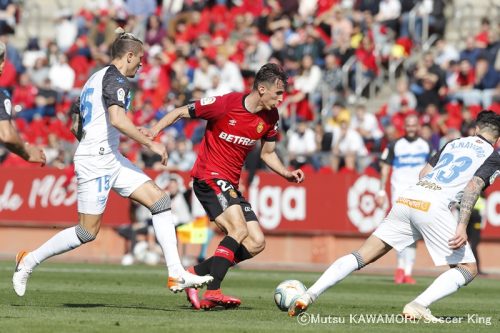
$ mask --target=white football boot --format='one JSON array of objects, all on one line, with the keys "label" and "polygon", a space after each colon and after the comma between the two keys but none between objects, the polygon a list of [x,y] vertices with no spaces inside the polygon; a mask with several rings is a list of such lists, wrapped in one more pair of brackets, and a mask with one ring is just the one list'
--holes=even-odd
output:
[{"label": "white football boot", "polygon": [[411,302],[407,304],[406,304],[404,308],[402,313],[405,318],[419,320],[419,319],[423,319],[429,322],[436,323],[440,323],[444,321],[432,315],[430,309],[423,306],[415,302]]},{"label": "white football boot", "polygon": [[306,311],[309,306],[313,303],[313,299],[310,294],[309,295],[307,292],[302,295],[289,306],[288,312],[289,316],[297,316],[301,313]]},{"label": "white football boot", "polygon": [[24,251],[20,251],[16,256],[16,264],[15,269],[12,280],[13,284],[13,288],[18,296],[24,296],[28,280],[32,273],[32,269],[26,267],[24,263],[24,259],[29,252]]},{"label": "white football boot", "polygon": [[170,290],[175,293],[183,291],[186,288],[196,288],[194,289],[200,288],[206,285],[212,281],[213,277],[209,275],[205,276],[199,276],[191,273],[187,271],[183,271],[185,272],[179,277],[169,277],[167,285]]}]

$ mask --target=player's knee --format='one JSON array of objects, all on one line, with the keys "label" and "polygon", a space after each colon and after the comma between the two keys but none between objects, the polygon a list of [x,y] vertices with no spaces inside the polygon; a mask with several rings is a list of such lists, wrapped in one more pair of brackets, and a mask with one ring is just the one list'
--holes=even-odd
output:
[{"label": "player's knee", "polygon": [[98,229],[94,230],[88,230],[80,224],[78,224],[75,229],[77,237],[81,242],[83,244],[90,242],[96,239],[97,233],[98,233]]},{"label": "player's knee", "polygon": [[258,254],[264,250],[266,245],[265,239],[262,235],[261,237],[253,238],[249,246],[247,246],[248,251],[254,256]]},{"label": "player's knee", "polygon": [[151,212],[152,215],[160,214],[161,213],[167,211],[171,209],[171,200],[169,195],[166,194],[163,196],[149,208]]},{"label": "player's knee", "polygon": [[227,228],[228,234],[230,236],[240,243],[249,236],[248,230],[245,224],[237,224]]}]

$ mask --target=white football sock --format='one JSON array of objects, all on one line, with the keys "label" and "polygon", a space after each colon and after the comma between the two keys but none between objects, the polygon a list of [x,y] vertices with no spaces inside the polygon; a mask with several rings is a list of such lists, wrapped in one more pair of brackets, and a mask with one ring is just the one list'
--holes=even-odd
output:
[{"label": "white football sock", "polygon": [[405,254],[406,248],[399,252],[397,252],[397,269],[404,269],[405,267]]},{"label": "white football sock", "polygon": [[429,307],[433,303],[455,292],[467,282],[463,274],[457,269],[453,268],[443,273],[435,279],[433,283],[421,294],[417,297],[414,301],[421,305],[425,307]]},{"label": "white football sock", "polygon": [[358,262],[356,258],[353,254],[348,254],[336,260],[321,276],[308,290],[308,294],[310,294],[314,302],[325,290],[334,285],[342,280],[347,276],[354,271],[358,269]]},{"label": "white football sock", "polygon": [[164,254],[170,277],[179,277],[184,271],[179,255],[177,245],[177,240],[175,228],[173,221],[173,217],[170,210],[153,215],[152,217],[154,230],[155,230],[156,238],[162,249]]},{"label": "white football sock", "polygon": [[76,227],[71,227],[61,231],[56,234],[37,249],[31,252],[25,257],[23,261],[25,265],[29,268],[33,269],[42,262],[51,257],[56,255],[61,254],[78,247],[82,244],[76,233]]},{"label": "white football sock", "polygon": [[405,258],[405,262],[404,271],[406,276],[411,276],[412,274],[412,270],[415,262],[416,254],[416,247],[412,246],[408,246],[404,251]]}]

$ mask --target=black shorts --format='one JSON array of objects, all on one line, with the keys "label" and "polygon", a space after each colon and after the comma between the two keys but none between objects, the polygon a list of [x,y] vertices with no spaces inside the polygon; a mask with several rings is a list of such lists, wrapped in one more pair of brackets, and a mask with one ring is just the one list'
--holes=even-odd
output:
[{"label": "black shorts", "polygon": [[213,221],[231,205],[237,205],[241,206],[245,218],[247,222],[252,221],[258,221],[257,217],[250,205],[238,190],[236,190],[230,182],[222,179],[201,180],[194,177],[193,185],[193,189],[198,199],[207,213],[211,221]]}]

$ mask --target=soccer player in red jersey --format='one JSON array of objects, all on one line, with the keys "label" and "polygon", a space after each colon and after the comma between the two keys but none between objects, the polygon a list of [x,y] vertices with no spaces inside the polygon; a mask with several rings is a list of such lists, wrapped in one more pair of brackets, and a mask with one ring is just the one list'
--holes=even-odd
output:
[{"label": "soccer player in red jersey", "polygon": [[201,118],[207,120],[206,131],[200,148],[198,157],[191,173],[194,180],[193,187],[196,195],[211,219],[226,235],[217,248],[214,255],[203,262],[189,269],[193,273],[200,275],[209,274],[215,278],[208,286],[203,298],[200,303],[196,290],[187,288],[188,299],[195,308],[210,309],[218,305],[228,308],[239,306],[241,301],[234,297],[222,294],[220,286],[229,268],[236,263],[252,258],[263,250],[265,246],[264,236],[252,207],[238,190],[239,179],[245,158],[254,147],[258,140],[262,140],[261,158],[274,172],[291,182],[300,183],[305,179],[302,170],[289,171],[278,158],[275,149],[278,134],[277,125],[279,118],[277,106],[282,101],[287,81],[287,75],[279,65],[269,63],[263,66],[256,75],[252,91],[246,95],[242,93],[231,93],[216,97],[208,97],[173,110],[149,130],[149,135],[155,137],[161,130],[182,118]]}]

